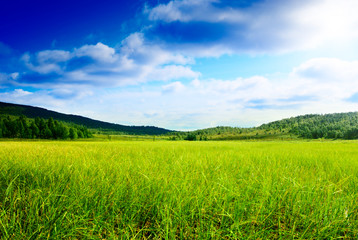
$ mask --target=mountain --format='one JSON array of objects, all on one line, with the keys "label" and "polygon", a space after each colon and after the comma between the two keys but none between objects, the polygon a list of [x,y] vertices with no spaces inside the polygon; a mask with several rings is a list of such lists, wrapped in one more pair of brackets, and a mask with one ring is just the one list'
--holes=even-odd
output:
[{"label": "mountain", "polygon": [[110,132],[119,132],[124,134],[137,135],[160,135],[172,132],[169,130],[152,126],[128,126],[101,121],[88,118],[76,115],[69,114],[65,114],[49,110],[43,108],[24,105],[0,102],[0,114],[4,115],[8,115],[19,116],[23,115],[29,118],[33,118],[38,117],[47,119],[52,117],[53,119],[85,126],[90,129],[93,129]]}]

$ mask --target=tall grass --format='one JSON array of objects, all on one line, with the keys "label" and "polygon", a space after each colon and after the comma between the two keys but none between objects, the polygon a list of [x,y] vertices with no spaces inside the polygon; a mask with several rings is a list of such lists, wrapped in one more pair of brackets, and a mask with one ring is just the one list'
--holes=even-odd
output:
[{"label": "tall grass", "polygon": [[314,239],[358,238],[358,142],[164,142],[155,142],[0,142],[0,239],[141,239],[145,238],[184,239]]}]

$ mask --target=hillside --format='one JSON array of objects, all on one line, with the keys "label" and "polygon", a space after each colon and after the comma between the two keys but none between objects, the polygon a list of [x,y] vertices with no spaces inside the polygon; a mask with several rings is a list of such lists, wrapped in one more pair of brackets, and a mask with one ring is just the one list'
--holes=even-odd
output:
[{"label": "hillside", "polygon": [[0,115],[4,115],[19,116],[23,115],[29,118],[34,118],[38,117],[46,119],[52,118],[56,120],[79,125],[98,131],[113,134],[146,135],[161,135],[166,134],[171,140],[222,140],[271,139],[295,139],[299,138],[312,139],[324,138],[331,139],[358,139],[358,112],[323,114],[309,114],[280,120],[264,124],[258,127],[249,128],[227,127],[222,126],[187,132],[171,131],[166,129],[150,126],[127,126],[100,121],[80,116],[68,114],[64,114],[42,108],[23,105],[0,102]]},{"label": "hillside", "polygon": [[34,118],[38,117],[46,119],[51,118],[57,120],[84,126],[90,129],[94,129],[109,132],[113,132],[134,135],[159,135],[167,133],[171,131],[166,129],[150,126],[128,126],[101,121],[92,119],[85,117],[69,114],[65,114],[49,110],[43,108],[24,105],[15,104],[0,102],[0,115],[6,115],[19,116],[23,115],[29,118]]},{"label": "hillside", "polygon": [[358,139],[358,112],[350,112],[348,113],[318,114],[311,114],[294,117],[280,120],[265,124],[258,127],[249,128],[227,127],[219,127],[203,129],[189,132],[178,132],[170,134],[170,138],[173,140],[179,139],[192,140],[223,140],[268,139],[298,139],[296,138],[313,139],[323,138],[332,139]]},{"label": "hillside", "polygon": [[344,113],[322,114],[324,115],[316,114],[312,114],[294,117],[261,125],[258,129],[271,130],[277,130],[281,131],[288,130],[289,133],[297,135],[304,138],[311,138],[315,139],[319,138],[340,139],[358,139],[358,112],[350,112],[348,113]]}]

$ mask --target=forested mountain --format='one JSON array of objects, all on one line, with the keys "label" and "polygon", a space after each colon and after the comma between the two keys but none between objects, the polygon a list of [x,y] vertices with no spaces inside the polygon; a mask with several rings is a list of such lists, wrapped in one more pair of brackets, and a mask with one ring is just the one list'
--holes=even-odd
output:
[{"label": "forested mountain", "polygon": [[171,131],[166,129],[150,126],[128,126],[116,124],[95,120],[88,118],[80,116],[68,114],[64,114],[42,108],[23,105],[0,102],[0,115],[6,115],[19,116],[23,115],[29,118],[34,118],[38,117],[46,119],[52,118],[55,120],[71,123],[84,126],[90,129],[94,129],[106,132],[112,132],[133,135],[159,135],[167,133]]}]

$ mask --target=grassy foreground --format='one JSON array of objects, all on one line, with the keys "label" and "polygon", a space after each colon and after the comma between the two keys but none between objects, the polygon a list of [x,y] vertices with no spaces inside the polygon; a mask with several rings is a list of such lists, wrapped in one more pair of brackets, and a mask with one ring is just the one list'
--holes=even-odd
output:
[{"label": "grassy foreground", "polygon": [[0,239],[141,239],[145,238],[188,239],[323,239],[356,239],[358,235],[358,142],[139,142],[0,142]]}]

